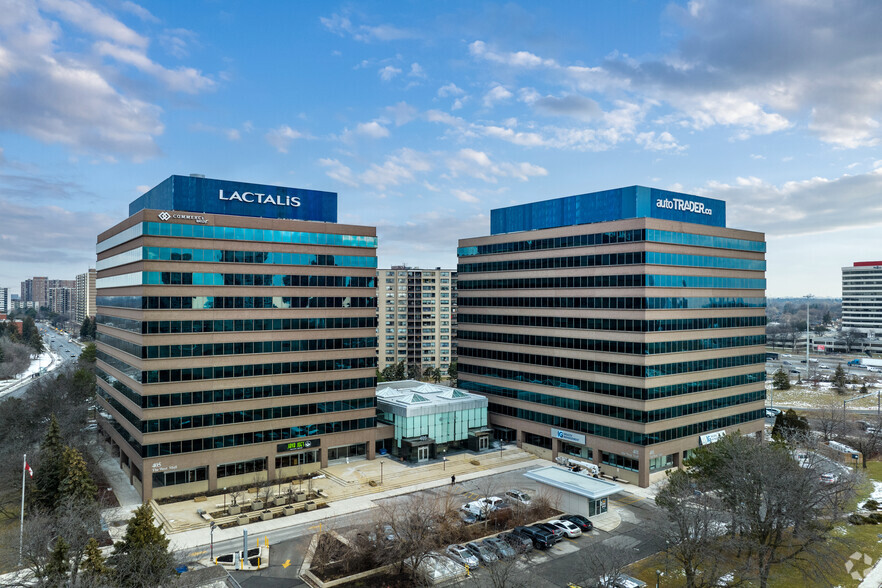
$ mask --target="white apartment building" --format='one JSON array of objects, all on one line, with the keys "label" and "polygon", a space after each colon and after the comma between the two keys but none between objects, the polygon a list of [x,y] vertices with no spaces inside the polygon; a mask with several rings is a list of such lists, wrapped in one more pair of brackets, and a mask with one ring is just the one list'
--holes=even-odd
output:
[{"label": "white apartment building", "polygon": [[850,267],[842,267],[842,329],[856,329],[867,334],[869,338],[882,337],[882,261],[872,261],[870,262],[856,262]]},{"label": "white apartment building", "polygon": [[404,361],[406,365],[419,365],[423,371],[428,367],[439,368],[444,376],[451,362],[456,359],[457,274],[455,269],[426,269],[404,266],[394,266],[387,269],[377,269],[378,307],[378,368],[382,371],[385,367]]},{"label": "white apartment building", "polygon": [[86,317],[94,317],[96,313],[96,280],[97,272],[95,268],[90,268],[87,272],[76,276],[76,299],[75,320],[78,324],[82,324]]}]

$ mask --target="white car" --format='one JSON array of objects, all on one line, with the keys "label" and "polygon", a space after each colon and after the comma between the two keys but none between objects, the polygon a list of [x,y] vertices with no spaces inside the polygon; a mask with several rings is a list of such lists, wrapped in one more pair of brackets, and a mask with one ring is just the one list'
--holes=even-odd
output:
[{"label": "white car", "polygon": [[560,529],[567,537],[572,538],[581,536],[582,532],[580,528],[570,521],[556,519],[549,521],[548,524]]},{"label": "white car", "polygon": [[835,474],[829,473],[825,473],[820,476],[821,483],[828,484],[833,484],[837,482],[839,478]]}]

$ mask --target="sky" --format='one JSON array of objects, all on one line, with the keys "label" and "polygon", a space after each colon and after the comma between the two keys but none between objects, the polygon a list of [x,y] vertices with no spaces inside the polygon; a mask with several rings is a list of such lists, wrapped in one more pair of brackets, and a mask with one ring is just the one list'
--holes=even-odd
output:
[{"label": "sky", "polygon": [[127,217],[128,203],[172,174],[201,173],[206,177],[338,192],[339,222],[377,226],[379,266],[455,267],[457,239],[489,234],[489,210],[510,205],[637,184],[724,199],[730,227],[765,232],[768,242],[768,296],[841,296],[841,268],[859,260],[882,260],[882,43],[879,39],[882,3],[875,0],[738,0],[566,2],[240,1],[136,2],[125,0],[0,0],[0,285],[17,294],[21,280],[38,274],[67,280],[95,265],[96,235]]}]

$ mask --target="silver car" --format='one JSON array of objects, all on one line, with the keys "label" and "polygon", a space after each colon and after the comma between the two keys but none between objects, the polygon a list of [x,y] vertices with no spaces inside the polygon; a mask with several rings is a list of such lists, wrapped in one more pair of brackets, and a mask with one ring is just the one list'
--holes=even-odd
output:
[{"label": "silver car", "polygon": [[446,554],[452,560],[464,566],[467,566],[472,569],[479,567],[480,562],[478,557],[465,547],[462,545],[454,544],[447,547]]},{"label": "silver car", "polygon": [[495,553],[486,546],[473,542],[468,542],[465,546],[471,553],[479,558],[483,563],[495,563],[499,558]]}]

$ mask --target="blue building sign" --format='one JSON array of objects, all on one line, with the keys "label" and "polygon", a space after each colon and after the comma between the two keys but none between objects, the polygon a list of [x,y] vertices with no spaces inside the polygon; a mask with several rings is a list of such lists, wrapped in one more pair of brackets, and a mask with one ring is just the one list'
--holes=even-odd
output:
[{"label": "blue building sign", "polygon": [[268,218],[315,221],[337,223],[337,193],[212,179],[202,177],[173,175],[132,202],[129,207],[130,216],[143,209],[160,210],[171,210],[201,213],[209,213]]},{"label": "blue building sign", "polygon": [[491,211],[491,234],[500,234],[582,224],[602,222],[632,218],[648,217],[713,226],[726,227],[725,201],[641,186],[631,186],[616,189],[578,195],[496,209]]}]

